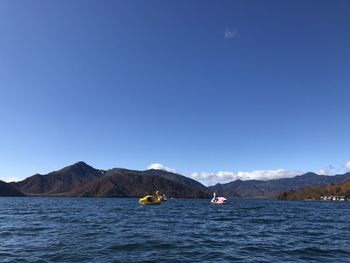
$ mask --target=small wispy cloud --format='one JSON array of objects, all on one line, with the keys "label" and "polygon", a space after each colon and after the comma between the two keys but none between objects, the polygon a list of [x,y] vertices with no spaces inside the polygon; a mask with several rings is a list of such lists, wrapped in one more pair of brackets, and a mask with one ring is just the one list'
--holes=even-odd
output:
[{"label": "small wispy cloud", "polygon": [[169,172],[176,173],[176,169],[168,167],[160,163],[153,163],[149,165],[148,168],[149,169],[161,170]]},{"label": "small wispy cloud", "polygon": [[333,165],[328,165],[328,167],[324,168],[321,169],[316,172],[317,174],[324,175],[332,175],[336,174],[337,171]]},{"label": "small wispy cloud", "polygon": [[215,173],[209,172],[195,172],[190,175],[191,178],[202,182],[207,185],[212,185],[218,183],[227,183],[238,179],[243,180],[266,180],[295,177],[303,172],[298,171],[290,171],[282,169],[277,169],[275,170],[265,170],[243,171],[236,172],[228,171],[220,171]]},{"label": "small wispy cloud", "polygon": [[344,164],[344,167],[348,170],[346,171],[350,171],[350,160],[348,161]]},{"label": "small wispy cloud", "polygon": [[224,38],[227,39],[234,38],[237,34],[237,30],[234,30],[226,29],[224,33]]}]

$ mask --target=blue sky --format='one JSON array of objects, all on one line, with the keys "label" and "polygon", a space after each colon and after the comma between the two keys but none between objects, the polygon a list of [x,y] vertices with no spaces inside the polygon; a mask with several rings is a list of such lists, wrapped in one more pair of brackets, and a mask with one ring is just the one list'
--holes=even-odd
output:
[{"label": "blue sky", "polygon": [[317,171],[331,174],[344,172],[346,162],[350,160],[350,108],[350,3],[346,1],[87,1],[29,1],[1,0],[0,8],[0,178],[4,180],[21,179],[38,172],[45,173],[81,160],[101,169],[123,167],[141,170],[156,162],[160,168],[169,167],[185,175],[193,177],[207,184],[239,178],[282,177],[305,171]]}]

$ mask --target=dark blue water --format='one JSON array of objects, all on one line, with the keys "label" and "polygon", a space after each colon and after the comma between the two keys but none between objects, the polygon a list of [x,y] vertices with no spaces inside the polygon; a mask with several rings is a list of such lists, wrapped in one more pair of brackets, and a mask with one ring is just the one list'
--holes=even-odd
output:
[{"label": "dark blue water", "polygon": [[260,200],[233,200],[226,206],[217,206],[208,204],[208,200],[171,200],[159,206],[140,206],[137,199],[32,198],[31,198],[0,198],[0,262],[182,262],[350,262],[350,202],[329,203],[325,202],[284,202]]}]

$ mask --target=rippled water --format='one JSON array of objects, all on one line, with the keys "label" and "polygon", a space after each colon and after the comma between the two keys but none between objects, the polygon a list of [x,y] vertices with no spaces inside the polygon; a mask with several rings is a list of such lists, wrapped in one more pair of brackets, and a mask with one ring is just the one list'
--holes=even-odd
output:
[{"label": "rippled water", "polygon": [[137,199],[100,199],[66,198],[0,198],[0,262],[162,262],[328,262],[350,262],[350,202],[329,203],[325,202],[284,202],[260,200],[230,200],[229,204],[222,206],[210,205],[207,200],[189,200],[175,199],[158,206],[140,206]]}]

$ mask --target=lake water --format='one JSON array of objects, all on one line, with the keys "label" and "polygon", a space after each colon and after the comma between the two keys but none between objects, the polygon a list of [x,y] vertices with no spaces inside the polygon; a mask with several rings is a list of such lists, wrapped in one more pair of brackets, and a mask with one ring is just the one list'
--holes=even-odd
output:
[{"label": "lake water", "polygon": [[158,206],[140,206],[137,199],[45,198],[0,198],[0,262],[155,262],[308,262],[350,262],[350,202],[285,202],[261,200],[230,200],[229,204],[222,206],[210,205],[208,200],[190,200],[174,199]]}]

